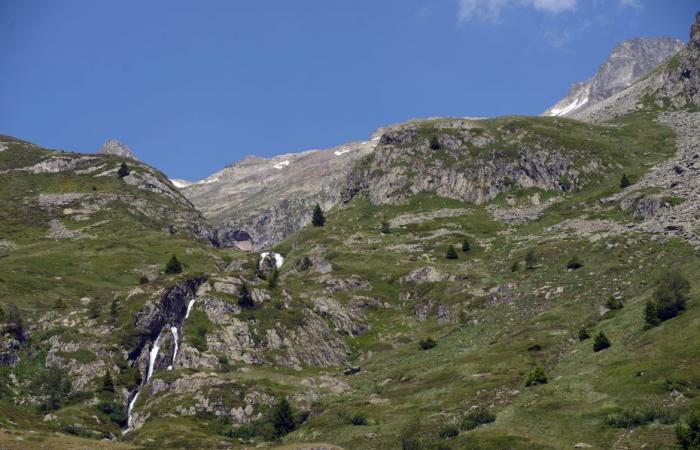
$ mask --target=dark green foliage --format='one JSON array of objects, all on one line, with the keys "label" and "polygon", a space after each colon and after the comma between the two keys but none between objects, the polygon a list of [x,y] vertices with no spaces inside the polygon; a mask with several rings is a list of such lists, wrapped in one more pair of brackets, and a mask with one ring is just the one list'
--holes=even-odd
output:
[{"label": "dark green foliage", "polygon": [[9,303],[7,310],[5,313],[5,332],[11,334],[20,342],[26,340],[26,332],[23,319],[20,311],[14,303]]},{"label": "dark green foliage", "polygon": [[579,341],[583,341],[588,339],[590,338],[590,334],[588,330],[585,326],[582,326],[579,331],[578,333],[578,337]]},{"label": "dark green foliage", "polygon": [[464,431],[468,431],[474,429],[483,424],[492,423],[496,421],[496,415],[487,409],[485,408],[479,407],[468,412],[464,417],[460,423],[460,428]]},{"label": "dark green foliage", "polygon": [[3,322],[5,317],[5,313],[3,307],[2,309],[2,305],[0,305],[0,322]]},{"label": "dark green foliage", "polygon": [[103,413],[109,417],[111,421],[121,427],[125,427],[128,421],[127,412],[126,408],[122,405],[116,402],[112,398],[112,400],[100,402],[98,405],[98,409]]},{"label": "dark green foliage", "polygon": [[515,261],[511,266],[511,271],[513,272],[517,272],[519,270],[520,264],[518,261]]},{"label": "dark green foliage", "polygon": [[609,427],[616,428],[622,428],[629,429],[655,422],[666,424],[671,424],[677,421],[677,415],[668,409],[660,407],[643,407],[641,408],[634,408],[620,412],[610,414],[606,419],[606,423]]},{"label": "dark green foliage", "polygon": [[446,259],[455,260],[453,259],[458,259],[458,255],[454,247],[455,246],[450,245],[447,250],[446,253]]},{"label": "dark green foliage", "polygon": [[622,301],[618,299],[611,295],[607,299],[605,304],[606,308],[607,308],[611,310],[616,310],[620,309],[624,306],[623,305]]},{"label": "dark green foliage", "polygon": [[382,221],[380,229],[380,232],[384,234],[390,234],[391,232],[390,225],[388,221]]},{"label": "dark green foliage", "polygon": [[536,258],[533,250],[529,250],[525,256],[525,261],[526,267],[529,271],[530,270],[534,269],[536,264]]},{"label": "dark green foliage", "polygon": [[645,304],[644,315],[644,319],[647,327],[653,327],[658,326],[660,322],[657,311],[655,303],[650,300]]},{"label": "dark green foliage", "polygon": [[53,411],[59,409],[68,397],[71,391],[71,384],[66,370],[58,367],[51,367],[41,372],[35,383],[35,390],[42,393],[43,399],[39,407],[42,413]]},{"label": "dark green foliage", "polygon": [[312,222],[313,226],[317,227],[321,227],[325,225],[325,217],[321,208],[319,204],[317,203],[314,208],[312,216]]},{"label": "dark green foliage", "polygon": [[431,135],[429,139],[429,146],[431,150],[438,150],[442,147],[441,146],[438,139],[436,135]]},{"label": "dark green foliage", "polygon": [[688,418],[686,425],[678,424],[676,431],[676,439],[679,447],[684,450],[700,450],[700,413],[696,412],[692,412]]},{"label": "dark green foliage", "polygon": [[141,275],[139,279],[139,283],[142,285],[150,283],[149,282],[149,280],[147,276],[145,275]]},{"label": "dark green foliage", "polygon": [[303,257],[297,260],[294,264],[295,269],[301,272],[308,270],[312,265],[312,263],[309,257],[307,256],[303,256]]},{"label": "dark green foliage", "polygon": [[593,350],[594,352],[598,352],[608,348],[612,345],[611,344],[609,340],[602,330],[595,338],[593,346]]},{"label": "dark green foliage", "polygon": [[541,384],[545,384],[549,381],[545,370],[542,366],[537,366],[528,374],[525,385],[528,386],[533,386]]},{"label": "dark green foliage", "polygon": [[177,274],[182,273],[183,268],[182,265],[177,258],[176,255],[173,254],[170,259],[167,263],[165,267],[165,273],[168,274]]},{"label": "dark green foliage", "polygon": [[355,426],[360,426],[367,425],[367,420],[363,414],[359,413],[354,413],[350,418],[350,423]]},{"label": "dark green foliage", "polygon": [[114,393],[115,391],[115,387],[113,379],[110,371],[108,369],[103,376],[102,385],[102,391]]},{"label": "dark green foliage", "polygon": [[426,350],[434,348],[437,344],[437,343],[433,338],[429,337],[425,339],[424,339],[419,342],[419,348],[422,350]]},{"label": "dark green foliage", "polygon": [[249,288],[247,283],[243,281],[243,283],[239,289],[238,297],[238,304],[241,308],[246,309],[252,309],[255,305],[252,295],[252,293]]},{"label": "dark green foliage", "polygon": [[125,162],[122,162],[120,167],[117,173],[118,178],[123,178],[129,175],[130,174],[130,170]]},{"label": "dark green foliage", "polygon": [[283,398],[280,402],[276,404],[272,412],[272,424],[275,431],[275,435],[279,437],[283,436],[295,430],[297,426],[297,422],[295,418],[295,414],[291,406],[286,398]]},{"label": "dark green foliage", "polygon": [[569,260],[566,265],[567,269],[575,270],[581,268],[583,265],[581,261],[579,260],[577,256],[573,256]]},{"label": "dark green foliage", "polygon": [[659,321],[664,321],[672,318],[676,316],[686,309],[686,305],[690,289],[690,282],[678,273],[672,271],[666,273],[659,279],[657,287],[653,295]]},{"label": "dark green foliage", "polygon": [[268,287],[273,288],[274,288],[278,285],[279,272],[276,266],[277,265],[275,265],[270,272],[267,277]]},{"label": "dark green foliage", "polygon": [[56,301],[54,304],[54,309],[65,309],[67,306],[64,301],[60,298],[56,300]]},{"label": "dark green foliage", "polygon": [[626,174],[623,174],[620,181],[620,187],[623,189],[630,186],[631,184]]},{"label": "dark green foliage", "polygon": [[447,439],[455,437],[459,434],[459,430],[457,426],[449,424],[442,426],[439,431],[439,436],[442,438]]},{"label": "dark green foliage", "polygon": [[463,242],[462,243],[462,251],[464,252],[468,252],[471,250],[471,246],[469,241],[468,238],[464,238]]}]

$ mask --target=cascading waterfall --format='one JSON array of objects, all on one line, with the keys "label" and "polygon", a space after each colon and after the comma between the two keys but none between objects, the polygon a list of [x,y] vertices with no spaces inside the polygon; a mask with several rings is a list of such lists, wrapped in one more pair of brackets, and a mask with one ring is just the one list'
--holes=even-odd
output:
[{"label": "cascading waterfall", "polygon": [[162,333],[162,329],[149,352],[149,363],[145,380],[141,384],[129,404],[127,412],[127,429],[123,433],[123,434],[131,430],[133,426],[133,420],[132,411],[141,390],[147,383],[153,374],[155,364],[160,348],[160,341]]},{"label": "cascading waterfall", "polygon": [[193,297],[188,304],[186,312],[184,319],[187,319],[189,316],[192,308],[195,301],[195,300]]},{"label": "cascading waterfall", "polygon": [[174,349],[172,358],[171,363],[168,367],[168,370],[172,370],[175,362],[178,351],[179,344],[178,343],[178,328],[174,326],[173,325],[170,329],[173,337],[174,345]]}]

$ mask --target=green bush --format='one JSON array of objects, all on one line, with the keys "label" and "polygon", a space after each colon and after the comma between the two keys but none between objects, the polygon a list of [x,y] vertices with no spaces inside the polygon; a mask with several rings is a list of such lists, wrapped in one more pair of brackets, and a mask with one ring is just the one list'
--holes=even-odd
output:
[{"label": "green bush", "polygon": [[642,408],[634,408],[610,414],[606,417],[606,423],[609,427],[616,428],[622,428],[629,429],[655,422],[663,424],[670,424],[675,423],[677,419],[677,415],[673,412],[665,408],[659,407],[646,407]]},{"label": "green bush", "polygon": [[616,310],[621,309],[624,305],[622,301],[618,299],[611,295],[610,295],[606,301],[605,303],[605,307],[611,310]]},{"label": "green bush", "polygon": [[367,425],[367,420],[363,414],[359,413],[356,413],[352,415],[350,419],[350,423],[355,426],[360,426]]},{"label": "green bush", "polygon": [[612,345],[611,344],[609,340],[602,330],[595,338],[593,346],[593,350],[594,352],[598,352],[608,348]]},{"label": "green bush", "polygon": [[455,437],[459,434],[459,430],[457,426],[451,424],[447,424],[442,426],[439,431],[439,436],[442,438],[447,439]]},{"label": "green bush", "polygon": [[275,432],[275,436],[280,437],[285,435],[293,431],[297,428],[297,423],[294,411],[286,398],[283,398],[274,406],[271,417],[272,425]]},{"label": "green bush", "polygon": [[630,186],[631,184],[626,174],[623,174],[620,181],[620,187],[623,189]]},{"label": "green bush", "polygon": [[453,260],[458,259],[458,255],[454,247],[455,246],[450,245],[447,250],[446,253],[446,259],[448,259]]},{"label": "green bush", "polygon": [[496,415],[487,409],[479,407],[467,413],[463,418],[460,423],[460,428],[464,431],[468,431],[474,429],[483,424],[495,422],[496,418]]},{"label": "green bush", "polygon": [[685,310],[690,288],[690,282],[677,272],[667,272],[659,279],[658,284],[653,296],[657,312],[657,316],[660,321],[664,321],[673,318]]},{"label": "green bush", "polygon": [[252,293],[248,287],[247,283],[243,282],[239,290],[238,297],[238,304],[241,308],[246,309],[252,309],[255,305],[252,295]]},{"label": "green bush", "polygon": [[115,391],[115,387],[113,379],[110,371],[108,369],[103,376],[102,385],[102,391],[114,393]]},{"label": "green bush", "polygon": [[545,370],[542,366],[537,366],[528,374],[525,385],[528,386],[533,386],[541,384],[545,384],[549,381]]},{"label": "green bush", "polygon": [[462,243],[462,251],[464,252],[468,252],[471,250],[471,246],[469,240],[466,238],[465,237]]},{"label": "green bush", "polygon": [[657,311],[655,303],[650,300],[645,304],[644,315],[644,319],[647,327],[653,327],[658,326],[660,322]]},{"label": "green bush", "polygon": [[181,273],[183,269],[182,265],[177,258],[176,255],[173,254],[171,258],[167,263],[165,267],[165,273],[168,274],[177,274]]},{"label": "green bush", "polygon": [[579,341],[583,341],[588,339],[590,338],[590,334],[588,330],[585,326],[582,326],[579,331],[578,333],[578,337]]},{"label": "green bush", "polygon": [[519,269],[520,265],[518,261],[516,261],[512,263],[511,268],[511,272],[517,272]]},{"label": "green bush", "polygon": [[429,146],[431,150],[438,150],[442,147],[441,146],[438,139],[436,135],[431,135],[429,139]]},{"label": "green bush", "polygon": [[424,339],[419,342],[419,348],[422,350],[428,350],[434,348],[437,344],[437,343],[433,338],[429,337],[425,339]]},{"label": "green bush", "polygon": [[679,423],[676,429],[676,438],[679,447],[684,450],[700,450],[700,413],[694,412],[690,414],[685,425]]},{"label": "green bush", "polygon": [[583,265],[581,261],[579,260],[577,256],[572,256],[569,260],[566,265],[567,269],[574,270],[581,268]]},{"label": "green bush", "polygon": [[383,234],[390,234],[391,232],[390,225],[388,221],[382,221],[380,229],[380,232]]},{"label": "green bush", "polygon": [[54,304],[54,309],[65,309],[67,306],[64,301],[60,298],[56,300],[56,301]]}]

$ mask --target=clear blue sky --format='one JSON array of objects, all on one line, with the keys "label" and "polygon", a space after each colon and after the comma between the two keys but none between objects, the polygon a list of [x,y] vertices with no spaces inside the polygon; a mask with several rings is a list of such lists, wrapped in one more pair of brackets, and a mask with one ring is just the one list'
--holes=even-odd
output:
[{"label": "clear blue sky", "polygon": [[686,41],[698,4],[695,0],[297,0],[164,1],[0,0],[0,131],[47,147],[93,152],[109,137],[124,141],[141,159],[178,178],[200,179],[250,153],[265,156],[311,148],[321,148],[364,138],[379,126],[418,117],[441,116],[491,116],[507,114],[538,114],[566,93],[571,81],[589,78],[618,41],[636,36],[672,36]]}]

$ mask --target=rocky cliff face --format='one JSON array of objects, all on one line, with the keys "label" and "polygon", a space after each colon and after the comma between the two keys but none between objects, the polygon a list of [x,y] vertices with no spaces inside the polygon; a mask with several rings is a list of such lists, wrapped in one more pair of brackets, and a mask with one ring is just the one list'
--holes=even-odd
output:
[{"label": "rocky cliff face", "polygon": [[110,139],[103,144],[96,152],[98,154],[105,154],[123,157],[132,159],[138,161],[138,159],[136,156],[126,145],[119,141],[114,139]]},{"label": "rocky cliff face", "polygon": [[623,90],[648,73],[653,69],[683,48],[683,43],[675,39],[667,38],[650,39],[644,38],[637,38],[625,41],[615,47],[607,59],[592,78],[584,82],[577,82],[573,84],[567,96],[543,113],[543,115],[554,116],[568,116],[577,111],[581,111]]},{"label": "rocky cliff face", "polygon": [[218,229],[217,238],[220,245],[229,246],[235,244],[239,229],[249,233],[255,247],[263,247],[279,241],[310,222],[312,208],[317,202],[325,209],[329,209],[340,201],[341,185],[347,174],[362,158],[372,152],[380,137],[375,135],[367,141],[351,143],[327,150],[314,150],[298,153],[281,155],[270,159],[248,157],[199,182],[182,188],[182,192]]}]

